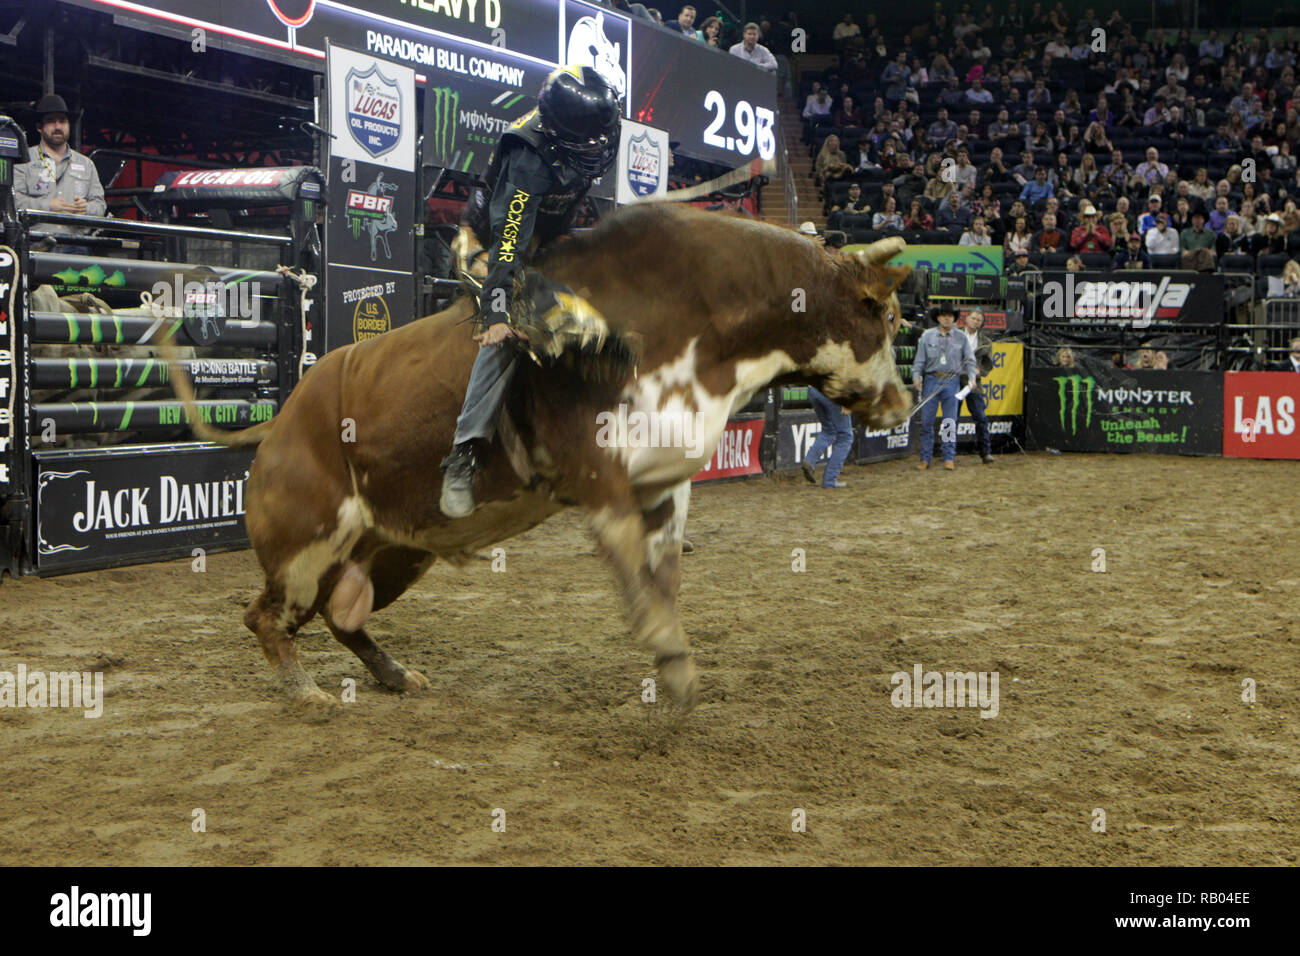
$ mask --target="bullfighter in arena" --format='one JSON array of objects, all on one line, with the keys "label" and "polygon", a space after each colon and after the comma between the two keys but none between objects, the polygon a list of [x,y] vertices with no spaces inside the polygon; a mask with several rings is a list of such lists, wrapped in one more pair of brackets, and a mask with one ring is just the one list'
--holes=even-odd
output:
[{"label": "bullfighter in arena", "polygon": [[[468,202],[462,226],[488,251],[487,272],[477,299],[484,329],[474,338],[480,345],[458,421],[452,452],[442,461],[443,479],[440,508],[447,517],[464,518],[474,511],[475,442],[491,440],[505,396],[516,369],[523,341],[537,354],[536,336],[566,325],[581,329],[605,323],[592,307],[566,287],[524,267],[535,258],[541,248],[567,231],[594,180],[605,174],[616,158],[620,131],[620,102],[614,90],[593,68],[562,67],[549,74],[541,87],[537,107],[511,124],[492,155],[483,182]],[[553,355],[559,346],[548,342],[547,349]]]}]

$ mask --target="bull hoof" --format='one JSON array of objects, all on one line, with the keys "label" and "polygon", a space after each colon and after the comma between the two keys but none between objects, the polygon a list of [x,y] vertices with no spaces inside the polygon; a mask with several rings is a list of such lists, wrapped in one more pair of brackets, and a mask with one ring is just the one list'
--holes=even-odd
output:
[{"label": "bull hoof", "polygon": [[430,680],[420,672],[403,668],[403,673],[400,679],[388,685],[392,690],[404,693],[415,693],[427,690],[432,686]]},{"label": "bull hoof", "polygon": [[691,658],[685,654],[663,660],[659,666],[660,675],[666,686],[674,702],[683,715],[688,714],[697,706],[699,694],[699,685],[695,667]]},{"label": "bull hoof", "polygon": [[291,702],[300,709],[311,712],[328,712],[341,707],[341,701],[329,694],[322,691],[318,688],[312,688],[299,692],[291,692]]}]

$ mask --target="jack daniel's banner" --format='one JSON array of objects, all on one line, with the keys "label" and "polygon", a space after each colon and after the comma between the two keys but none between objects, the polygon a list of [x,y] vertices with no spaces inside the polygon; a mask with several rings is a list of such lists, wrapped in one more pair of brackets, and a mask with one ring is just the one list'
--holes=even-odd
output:
[{"label": "jack daniel's banner", "polygon": [[416,118],[414,70],[369,55],[331,46],[328,59],[331,147],[329,166],[326,242],[327,273],[325,351],[372,338],[415,319],[415,268],[414,221],[419,207],[415,171]]},{"label": "jack daniel's banner", "polygon": [[1134,452],[1199,455],[1222,454],[1223,373],[1211,371],[1193,371],[1054,368],[1027,371],[1027,444],[1030,449],[1052,448],[1063,451],[1092,452]]},{"label": "jack daniel's banner", "polygon": [[244,523],[247,475],[254,453],[248,449],[202,448],[180,454],[169,445],[133,450],[37,453],[36,460],[36,565],[42,573],[104,567],[174,557],[192,557],[193,549],[220,550],[247,545]]}]

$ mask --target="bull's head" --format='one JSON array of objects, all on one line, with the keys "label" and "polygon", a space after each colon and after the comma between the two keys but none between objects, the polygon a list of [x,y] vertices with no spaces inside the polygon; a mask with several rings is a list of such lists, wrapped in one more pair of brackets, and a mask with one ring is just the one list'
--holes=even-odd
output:
[{"label": "bull's head", "polygon": [[826,323],[827,339],[815,351],[803,372],[829,398],[859,415],[869,428],[884,429],[903,423],[913,404],[894,362],[892,341],[903,319],[896,289],[911,273],[911,266],[890,266],[886,263],[906,247],[900,237],[879,240],[855,254],[838,257],[840,293],[822,301],[829,302],[828,313],[820,317]]}]

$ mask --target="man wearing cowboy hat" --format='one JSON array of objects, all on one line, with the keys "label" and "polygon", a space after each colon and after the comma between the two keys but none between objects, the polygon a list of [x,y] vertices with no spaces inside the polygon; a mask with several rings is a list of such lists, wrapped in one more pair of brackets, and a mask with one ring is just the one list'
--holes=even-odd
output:
[{"label": "man wearing cowboy hat", "polygon": [[714,211],[725,212],[748,218],[754,218],[751,212],[741,203],[747,193],[746,189],[742,186],[729,186],[720,191],[721,202],[705,207],[706,211]]},{"label": "man wearing cowboy hat", "polygon": [[826,239],[819,233],[814,222],[810,221],[804,221],[798,228],[798,232],[810,239],[818,242],[824,244]]},{"label": "man wearing cowboy hat", "polygon": [[1070,245],[1071,250],[1077,253],[1109,253],[1113,243],[1112,237],[1107,229],[1098,223],[1099,213],[1090,201],[1084,200],[1079,207],[1081,224],[1075,227],[1071,234]]},{"label": "man wearing cowboy hat", "polygon": [[[34,106],[38,119],[39,144],[30,148],[29,162],[15,167],[14,195],[17,210],[30,209],[103,217],[106,213],[105,195],[95,167],[87,156],[69,147],[70,128],[68,108],[62,97],[51,94],[42,97]],[[84,226],[42,225],[42,231],[68,237],[87,234],[90,230]]]},{"label": "man wearing cowboy hat", "polygon": [[939,304],[932,314],[938,325],[925,331],[919,340],[913,366],[913,384],[920,400],[919,470],[928,470],[933,452],[933,434],[936,410],[929,402],[937,402],[942,415],[940,433],[943,467],[948,470],[955,469],[956,433],[959,403],[957,396],[961,386],[960,377],[964,374],[970,383],[976,381],[977,369],[975,355],[968,336],[954,330],[955,310],[951,304]]}]

